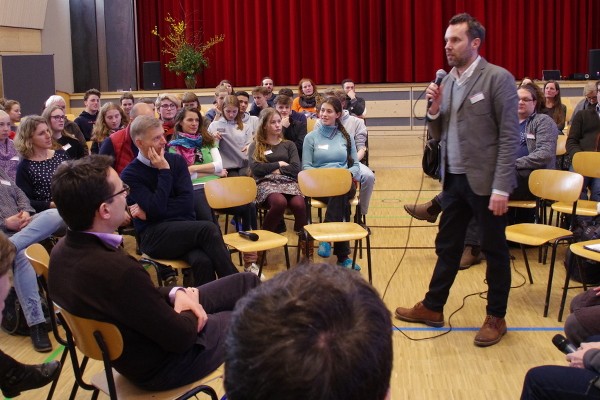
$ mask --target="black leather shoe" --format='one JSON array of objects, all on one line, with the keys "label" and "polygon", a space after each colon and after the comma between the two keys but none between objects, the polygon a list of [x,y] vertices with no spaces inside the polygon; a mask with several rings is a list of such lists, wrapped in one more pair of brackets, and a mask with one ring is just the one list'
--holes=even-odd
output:
[{"label": "black leather shoe", "polygon": [[48,352],[52,350],[52,345],[50,341],[45,323],[41,323],[30,327],[30,335],[34,349],[39,352]]},{"label": "black leather shoe", "polygon": [[53,381],[60,374],[61,365],[59,361],[53,361],[45,364],[35,365],[27,365],[19,363],[13,368],[10,369],[5,376],[0,377],[0,388],[4,396],[8,398],[13,398],[19,395],[23,391],[39,388]]}]

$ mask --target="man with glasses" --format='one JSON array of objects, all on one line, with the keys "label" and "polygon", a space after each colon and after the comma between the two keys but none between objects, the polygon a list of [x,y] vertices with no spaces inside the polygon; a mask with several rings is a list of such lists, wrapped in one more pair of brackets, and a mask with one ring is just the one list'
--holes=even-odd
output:
[{"label": "man with glasses", "polygon": [[[574,109],[572,116],[573,116],[579,111],[590,108],[595,108],[598,103],[597,99],[598,85],[600,84],[600,80],[596,82],[588,82],[584,87],[583,92],[584,98],[578,103]],[[573,117],[572,117],[568,124],[572,124]]]},{"label": "man with glasses", "polygon": [[166,93],[159,96],[156,101],[156,107],[158,111],[159,117],[163,124],[164,135],[167,142],[169,141],[174,133],[175,117],[179,108],[181,107],[181,103],[178,98],[171,94]]},{"label": "man with glasses", "polygon": [[[129,189],[111,166],[110,156],[93,155],[58,167],[52,183],[52,190],[58,211],[69,227],[67,234],[53,249],[50,261],[49,289],[56,303],[74,315],[113,323],[119,328],[124,342],[123,353],[113,363],[114,368],[138,386],[151,390],[164,390],[194,382],[218,368],[224,361],[224,338],[235,302],[258,284],[257,276],[247,273],[234,274],[199,287],[155,287],[149,275],[140,264],[119,246],[123,238],[113,232],[121,223]],[[133,123],[132,131],[150,121],[153,126],[151,140],[164,141],[160,122],[151,117],[140,117]],[[190,238],[182,235],[170,238],[174,248],[179,242],[187,242]],[[165,167],[155,153],[151,158],[157,166]],[[154,210],[149,210],[147,219],[152,221]],[[170,171],[161,169],[158,174],[170,175]],[[141,149],[146,155],[148,147]],[[187,232],[191,238],[195,232]],[[186,180],[191,184],[188,173]]]}]

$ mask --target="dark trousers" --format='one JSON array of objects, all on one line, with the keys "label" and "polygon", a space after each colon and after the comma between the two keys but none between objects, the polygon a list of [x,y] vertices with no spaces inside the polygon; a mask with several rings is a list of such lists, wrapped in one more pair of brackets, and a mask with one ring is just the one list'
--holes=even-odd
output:
[{"label": "dark trousers", "polygon": [[199,287],[200,302],[208,315],[208,320],[204,328],[198,335],[197,343],[184,354],[174,354],[166,360],[162,369],[153,377],[146,382],[137,382],[140,386],[152,390],[163,390],[184,385],[200,379],[218,368],[224,361],[224,352],[225,336],[229,327],[232,311],[237,301],[249,291],[257,286],[260,282],[257,276],[251,273],[241,273],[228,276],[206,284]]},{"label": "dark trousers", "polygon": [[208,221],[168,221],[149,226],[140,235],[140,248],[151,257],[169,259],[182,259],[189,263],[192,269],[196,286],[215,280],[215,275],[220,278],[238,272],[233,264],[229,253],[223,241],[221,233],[217,225]]},{"label": "dark trousers", "polygon": [[[356,189],[353,183],[349,192],[344,195],[317,199],[327,204],[327,207],[324,222],[349,222],[351,214],[350,201],[356,195]],[[333,252],[338,258],[339,261],[347,258],[350,253],[350,246],[348,241],[342,242],[335,242]]]},{"label": "dark trousers", "polygon": [[459,269],[459,263],[463,250],[467,226],[471,217],[475,217],[479,227],[481,249],[484,253],[487,261],[486,279],[488,283],[488,295],[487,314],[499,317],[505,316],[511,280],[511,274],[509,260],[509,253],[505,235],[506,220],[505,216],[495,217],[488,208],[490,196],[479,196],[472,191],[465,175],[456,175],[447,173],[444,182],[444,191],[442,203],[443,210],[435,243],[438,257],[427,293],[423,302],[425,306],[431,310],[441,312],[447,300],[449,293]]},{"label": "dark trousers", "polygon": [[598,376],[598,374],[586,369],[576,368],[564,366],[541,366],[530,369],[525,378],[521,396],[521,400],[557,400],[600,399],[600,390],[594,386],[590,386],[590,381]]}]

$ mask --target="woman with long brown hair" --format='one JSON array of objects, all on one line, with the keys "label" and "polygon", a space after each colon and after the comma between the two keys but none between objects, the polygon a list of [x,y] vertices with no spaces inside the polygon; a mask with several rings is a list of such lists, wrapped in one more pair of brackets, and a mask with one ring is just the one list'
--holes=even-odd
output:
[{"label": "woman with long brown hair", "polygon": [[129,123],[129,119],[121,107],[114,103],[110,102],[103,105],[99,111],[98,116],[94,125],[91,138],[92,142],[91,153],[98,154],[100,146],[104,140],[108,138],[113,133],[121,129]]}]

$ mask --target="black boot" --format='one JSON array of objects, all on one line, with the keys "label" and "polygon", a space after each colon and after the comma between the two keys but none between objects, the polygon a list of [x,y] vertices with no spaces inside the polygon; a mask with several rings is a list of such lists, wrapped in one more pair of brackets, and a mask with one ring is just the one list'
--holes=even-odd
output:
[{"label": "black boot", "polygon": [[47,330],[46,323],[41,323],[30,327],[30,335],[34,349],[39,352],[48,352],[52,350],[52,345],[49,338]]},{"label": "black boot", "polygon": [[19,395],[23,391],[39,388],[44,386],[55,379],[59,375],[61,366],[59,361],[53,361],[45,364],[35,365],[27,365],[18,363],[3,376],[0,377],[0,388],[4,396],[8,398],[13,398]]}]

